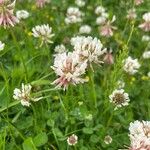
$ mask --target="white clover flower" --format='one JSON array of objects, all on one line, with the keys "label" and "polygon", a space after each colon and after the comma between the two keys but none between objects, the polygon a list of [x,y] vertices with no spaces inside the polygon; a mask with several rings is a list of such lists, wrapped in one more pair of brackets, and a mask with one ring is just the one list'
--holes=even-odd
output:
[{"label": "white clover flower", "polygon": [[111,24],[116,20],[116,18],[115,14],[112,18],[112,20],[108,20],[104,23],[102,27],[100,27],[100,33],[102,36],[109,37],[113,36],[113,30],[116,30],[117,28]]},{"label": "white clover flower", "polygon": [[45,25],[39,25],[34,27],[32,30],[33,33],[32,33],[35,38],[39,38],[41,41],[41,45],[39,46],[42,46],[44,42],[45,43],[53,43],[51,40],[51,39],[54,35],[52,32],[52,28],[47,24],[48,25],[43,24]]},{"label": "white clover flower", "polygon": [[100,15],[104,13],[105,13],[105,8],[102,6],[97,6],[95,10],[95,14]]},{"label": "white clover flower", "polygon": [[5,45],[5,44],[0,41],[0,51],[2,51],[4,49]]},{"label": "white clover flower", "polygon": [[132,123],[131,121],[129,128],[130,133],[129,135],[131,143],[131,148],[129,149],[133,150],[131,149],[145,150],[149,150],[150,148],[150,121],[135,121]]},{"label": "white clover flower", "polygon": [[84,36],[76,36],[78,37],[73,37],[71,40],[71,44],[74,48],[74,49],[77,53],[79,55],[81,63],[82,61],[86,61],[90,63],[94,62],[95,63],[102,63],[102,61],[99,61],[99,57],[103,55],[106,51],[106,49],[102,49],[103,47],[103,46],[100,40],[96,38],[92,38],[91,36],[86,37]]},{"label": "white clover flower", "polygon": [[134,0],[134,3],[137,5],[139,5],[143,3],[145,1],[143,0]]},{"label": "white clover flower", "polygon": [[110,135],[106,135],[108,136],[105,136],[104,141],[106,145],[107,143],[107,145],[112,143],[112,139]]},{"label": "white clover flower", "polygon": [[149,32],[150,30],[150,12],[147,13],[146,12],[143,16],[143,19],[145,22],[139,25],[139,29],[140,28],[146,32]]},{"label": "white clover flower", "polygon": [[120,90],[114,90],[112,94],[109,96],[110,100],[111,103],[115,104],[115,109],[119,108],[120,107],[129,105],[129,100],[130,102],[129,98],[128,93],[125,93],[123,89],[118,89]]},{"label": "white clover flower", "polygon": [[54,50],[55,52],[59,54],[62,53],[66,52],[67,51],[65,46],[62,44],[61,45],[57,45]]},{"label": "white clover flower", "polygon": [[146,35],[143,35],[142,37],[142,41],[148,42],[149,40],[150,42],[150,36]]},{"label": "white clover flower", "polygon": [[16,15],[18,19],[27,19],[29,16],[29,12],[28,12],[25,10],[18,10],[16,13]]},{"label": "white clover flower", "polygon": [[150,51],[145,51],[143,54],[143,58],[145,59],[149,59],[150,57]]},{"label": "white clover flower", "polygon": [[34,101],[34,102],[38,101],[43,97],[39,98],[32,98],[31,95],[31,90],[32,86],[30,84],[24,85],[22,82],[22,86],[21,89],[16,88],[14,89],[14,93],[13,98],[20,101],[23,106],[30,106],[31,102],[30,104],[30,101]]},{"label": "white clover flower", "polygon": [[92,30],[90,26],[88,25],[82,25],[79,30],[80,35],[81,34],[85,34],[83,33],[87,34],[91,33],[91,29]]},{"label": "white clover flower", "polygon": [[98,25],[100,25],[105,23],[107,18],[103,16],[99,16],[98,18],[97,16],[96,23]]},{"label": "white clover flower", "polygon": [[83,0],[75,0],[76,5],[80,7],[81,7],[85,6],[85,1]]},{"label": "white clover flower", "polygon": [[69,7],[67,10],[66,18],[65,19],[65,23],[67,24],[71,24],[80,22],[83,20],[81,18],[83,14],[81,12],[79,9],[80,8],[74,7]]},{"label": "white clover flower", "polygon": [[67,138],[67,141],[68,145],[72,145],[70,146],[75,145],[76,145],[78,141],[78,137],[74,134],[73,134]]},{"label": "white clover flower", "polygon": [[73,52],[67,52],[69,53],[64,52],[66,53],[57,54],[55,57],[54,64],[52,67],[52,68],[55,72],[58,77],[52,84],[56,84],[57,85],[56,88],[64,87],[63,88],[64,90],[67,89],[68,85],[71,84],[75,85],[77,84],[86,82],[86,80],[80,77],[84,74],[87,67],[87,63],[86,62],[80,63],[79,60],[79,55],[77,53]]},{"label": "white clover flower", "polygon": [[147,76],[150,77],[150,72],[149,73],[148,71]]},{"label": "white clover flower", "polygon": [[138,72],[138,68],[139,69],[141,65],[139,64],[138,59],[133,59],[133,58],[129,56],[128,58],[123,61],[124,62],[124,66],[123,67],[124,71],[132,75]]},{"label": "white clover flower", "polygon": [[127,13],[127,18],[130,20],[132,20],[136,18],[137,17],[136,12],[137,11],[133,8],[131,9],[129,9]]}]

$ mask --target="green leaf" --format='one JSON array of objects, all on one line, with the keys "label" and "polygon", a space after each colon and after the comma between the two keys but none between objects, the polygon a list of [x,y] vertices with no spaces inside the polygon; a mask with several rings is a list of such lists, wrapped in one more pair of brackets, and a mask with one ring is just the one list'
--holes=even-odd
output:
[{"label": "green leaf", "polygon": [[83,133],[88,134],[92,134],[93,132],[93,128],[88,128],[84,127],[83,129]]},{"label": "green leaf", "polygon": [[23,150],[37,150],[33,142],[31,137],[27,139],[26,139],[23,144]]},{"label": "green leaf", "polygon": [[47,137],[46,133],[43,132],[43,133],[38,134],[33,140],[35,145],[38,147],[43,145],[47,143],[48,139],[48,135]]},{"label": "green leaf", "polygon": [[54,125],[54,120],[50,119],[47,121],[47,125],[53,127]]},{"label": "green leaf", "polygon": [[99,137],[97,135],[93,135],[90,137],[90,141],[93,143],[98,143],[99,141]]},{"label": "green leaf", "polygon": [[54,128],[53,131],[57,137],[63,137],[63,135],[61,131],[57,128]]}]

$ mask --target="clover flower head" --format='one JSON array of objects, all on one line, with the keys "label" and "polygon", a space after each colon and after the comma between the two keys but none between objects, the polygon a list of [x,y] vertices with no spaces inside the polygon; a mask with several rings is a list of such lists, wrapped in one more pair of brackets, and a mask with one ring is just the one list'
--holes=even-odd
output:
[{"label": "clover flower head", "polygon": [[103,55],[106,51],[106,49],[103,49],[103,46],[100,40],[95,37],[96,38],[92,38],[91,36],[84,37],[86,36],[76,36],[71,39],[71,44],[74,48],[74,49],[79,56],[80,57],[80,61],[82,62],[86,61],[90,63],[94,62],[95,63],[101,63],[103,62],[99,60],[99,57]]},{"label": "clover flower head", "polygon": [[4,28],[8,27],[13,26],[18,23],[19,23],[19,19],[15,16],[14,15],[14,11],[16,0],[15,0],[12,2],[9,0],[1,0],[0,5],[0,25],[4,27]]},{"label": "clover flower head", "polygon": [[79,55],[75,52],[69,52],[67,54],[66,52],[59,54],[55,55],[54,66],[53,64],[52,68],[55,72],[58,77],[52,84],[56,84],[57,85],[56,88],[64,87],[62,88],[65,90],[67,89],[69,84],[77,85],[76,84],[87,82],[86,81],[86,80],[81,77],[85,72],[87,67],[87,63],[86,62],[80,63],[79,60]]},{"label": "clover flower head", "polygon": [[112,94],[109,96],[110,100],[111,103],[115,104],[115,110],[121,107],[129,105],[129,102],[130,100],[127,92],[126,94],[124,91],[124,89],[118,89],[120,90],[117,89],[115,90],[114,90]]},{"label": "clover flower head", "polygon": [[124,60],[123,63],[124,61],[124,66],[123,67],[124,71],[130,74],[131,75],[132,75],[138,72],[138,68],[139,69],[141,65],[139,64],[138,59],[133,59],[133,58],[129,56],[129,57]]},{"label": "clover flower head", "polygon": [[79,9],[80,8],[74,7],[69,7],[67,10],[66,18],[65,19],[65,23],[68,24],[72,24],[77,23],[82,21],[82,18],[80,18],[84,15],[83,14]]},{"label": "clover flower head", "polygon": [[54,35],[52,32],[52,28],[47,24],[48,25],[44,24],[43,25],[39,25],[35,26],[32,30],[32,34],[35,38],[39,38],[41,41],[40,47],[41,45],[42,47],[43,43],[47,44],[48,43],[53,43],[51,39]]},{"label": "clover flower head", "polygon": [[150,12],[148,12],[144,14],[143,17],[144,22],[143,23],[139,25],[139,29],[140,27],[143,31],[148,32],[150,31]]}]

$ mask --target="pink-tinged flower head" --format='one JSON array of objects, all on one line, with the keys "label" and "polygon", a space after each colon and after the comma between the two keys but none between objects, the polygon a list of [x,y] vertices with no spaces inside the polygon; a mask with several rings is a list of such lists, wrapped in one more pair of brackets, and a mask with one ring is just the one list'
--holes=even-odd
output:
[{"label": "pink-tinged flower head", "polygon": [[107,52],[106,53],[104,56],[103,61],[108,64],[110,64],[110,65],[114,63],[114,58],[112,54],[112,50],[111,50]]},{"label": "pink-tinged flower head", "polygon": [[12,2],[8,1],[10,0],[5,1],[7,0],[0,0],[0,25],[4,26],[4,28],[8,27],[9,26],[13,26],[17,23],[19,23],[19,21],[17,17],[15,17],[13,13],[14,11],[16,0],[15,0]]},{"label": "pink-tinged flower head", "polygon": [[143,15],[143,17],[144,23],[140,24],[139,27],[140,28],[146,32],[149,32],[150,30],[150,12],[146,13]]},{"label": "pink-tinged flower head", "polygon": [[55,55],[54,65],[52,67],[53,71],[54,70],[58,77],[52,84],[56,84],[57,85],[56,87],[58,88],[63,87],[64,89],[65,90],[68,86],[70,84],[76,85],[77,84],[86,82],[86,80],[81,78],[81,74],[82,75],[84,74],[87,67],[87,63],[86,62],[80,63],[79,59],[79,55],[78,54],[74,52],[71,52],[67,53],[66,52],[59,54]]},{"label": "pink-tinged flower head", "polygon": [[46,2],[46,0],[36,0],[36,6],[39,8],[43,8]]},{"label": "pink-tinged flower head", "polygon": [[150,150],[150,121],[137,121],[139,120],[135,121],[132,123],[131,121],[129,129],[130,133],[129,135],[131,143],[130,146],[129,150]]},{"label": "pink-tinged flower head", "polygon": [[100,33],[102,36],[109,37],[113,36],[113,30],[116,30],[117,28],[113,26],[112,27],[112,23],[116,20],[116,18],[114,15],[111,21],[109,20],[103,24],[103,25],[100,29]]},{"label": "pink-tinged flower head", "polygon": [[143,3],[145,1],[143,0],[134,0],[135,5],[139,5]]}]

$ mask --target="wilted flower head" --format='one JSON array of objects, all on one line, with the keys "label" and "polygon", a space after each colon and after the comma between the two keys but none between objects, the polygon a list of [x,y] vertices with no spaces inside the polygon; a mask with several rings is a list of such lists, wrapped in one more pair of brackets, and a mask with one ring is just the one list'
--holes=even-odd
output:
[{"label": "wilted flower head", "polygon": [[138,5],[139,5],[145,1],[143,0],[134,0],[135,4]]},{"label": "wilted flower head", "polygon": [[106,50],[107,49],[103,49],[102,50],[103,46],[100,40],[96,38],[92,38],[91,36],[86,37],[84,36],[78,36],[71,39],[71,45],[74,46],[74,49],[78,54],[80,58],[81,63],[82,62],[86,61],[90,63],[94,62],[95,63],[101,63],[101,61],[99,61],[99,57],[103,55]]},{"label": "wilted flower head", "polygon": [[77,84],[86,82],[86,80],[80,77],[84,74],[87,67],[87,63],[86,62],[80,63],[79,60],[79,55],[77,53],[73,52],[69,52],[67,53],[58,54],[55,56],[54,65],[53,64],[52,68],[55,72],[58,77],[52,84],[56,84],[58,88],[61,87],[65,88],[63,89],[65,90],[68,86],[70,84],[76,85]]},{"label": "wilted flower head", "polygon": [[75,2],[77,5],[77,6],[81,7],[85,6],[85,0],[75,0]]},{"label": "wilted flower head", "polygon": [[129,99],[128,93],[125,93],[123,89],[118,89],[120,90],[114,90],[112,94],[109,96],[110,100],[111,103],[115,104],[115,109],[120,108],[118,107],[127,106],[128,105],[130,100]]},{"label": "wilted flower head", "polygon": [[43,24],[45,25],[39,25],[34,27],[32,30],[33,33],[32,33],[34,37],[39,38],[41,41],[40,47],[41,45],[42,47],[43,43],[53,43],[51,40],[51,39],[54,35],[52,32],[52,28],[47,24],[48,25]]},{"label": "wilted flower head", "polygon": [[102,36],[109,37],[113,36],[113,30],[116,30],[117,28],[113,26],[112,27],[112,23],[116,20],[116,18],[114,15],[111,21],[109,19],[108,21],[104,23],[102,27],[100,27],[100,33]]},{"label": "wilted flower head", "polygon": [[145,22],[139,25],[139,29],[140,28],[146,32],[149,32],[150,30],[150,12],[147,13],[146,12],[143,16],[143,19]]},{"label": "wilted flower head", "polygon": [[74,134],[73,134],[67,138],[67,141],[68,145],[73,145],[77,144],[78,140],[78,137]]},{"label": "wilted flower head", "polygon": [[18,10],[16,13],[17,18],[20,19],[25,19],[29,17],[29,12],[28,12],[25,10]]},{"label": "wilted flower head", "polygon": [[67,51],[64,45],[62,43],[61,45],[57,45],[54,50],[57,54],[63,53]]},{"label": "wilted flower head", "polygon": [[81,16],[84,15],[80,12],[79,8],[73,7],[69,7],[67,10],[67,12],[65,20],[66,24],[70,24],[80,22],[82,21]]},{"label": "wilted flower head", "polygon": [[114,62],[114,58],[112,52],[112,50],[108,51],[107,51],[104,56],[103,61],[108,64],[113,64]]},{"label": "wilted flower head", "polygon": [[35,102],[41,99],[42,98],[32,98],[31,95],[31,90],[32,86],[30,84],[24,85],[22,82],[22,86],[21,89],[16,88],[14,89],[14,93],[13,98],[20,101],[23,106],[30,106],[31,102],[30,104],[30,101],[34,101]]},{"label": "wilted flower head", "polygon": [[0,3],[0,25],[4,26],[4,28],[5,28],[9,26],[13,26],[17,23],[19,22],[18,18],[13,15],[14,11],[16,0],[15,0],[12,2],[9,0],[1,0]]},{"label": "wilted flower head", "polygon": [[108,136],[105,136],[104,140],[105,144],[111,144],[112,143],[112,139],[110,135],[106,135]]},{"label": "wilted flower head", "polygon": [[137,11],[133,8],[131,9],[129,9],[127,13],[127,18],[130,20],[132,20],[136,18],[137,17],[136,12]]},{"label": "wilted flower head", "polygon": [[133,58],[129,56],[128,58],[123,61],[124,62],[124,66],[123,67],[124,71],[132,75],[136,73],[137,72],[138,72],[139,67],[140,69],[140,63],[139,65],[138,59],[131,59]]},{"label": "wilted flower head", "polygon": [[4,49],[5,45],[5,44],[0,41],[0,51],[2,51]]},{"label": "wilted flower head", "polygon": [[88,25],[82,25],[79,30],[80,35],[81,34],[85,34],[83,33],[87,34],[91,33],[91,29],[92,30],[90,26]]},{"label": "wilted flower head", "polygon": [[131,121],[129,129],[130,133],[129,135],[131,143],[129,150],[150,150],[150,121],[135,121],[132,123]]}]

